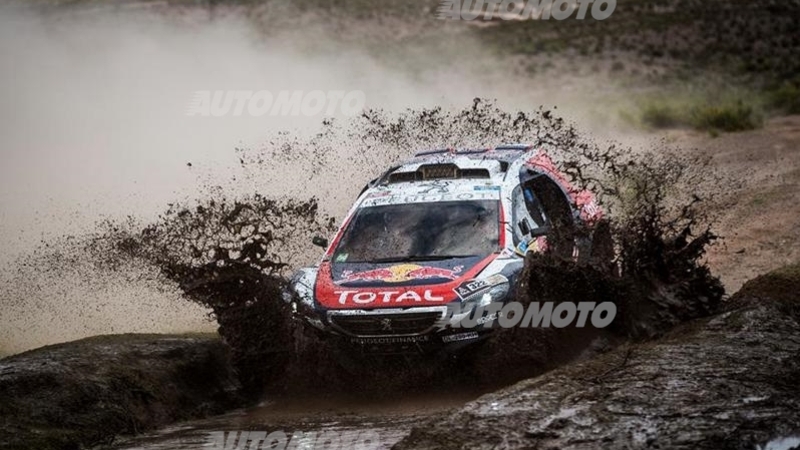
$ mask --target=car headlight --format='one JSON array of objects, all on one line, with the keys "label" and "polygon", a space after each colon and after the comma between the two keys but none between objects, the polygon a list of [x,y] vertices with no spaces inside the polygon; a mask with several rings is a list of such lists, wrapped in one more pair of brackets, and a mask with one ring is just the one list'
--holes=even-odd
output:
[{"label": "car headlight", "polygon": [[496,274],[483,279],[472,280],[473,283],[479,283],[472,288],[476,291],[465,296],[462,301],[463,309],[469,309],[488,306],[491,302],[500,302],[504,300],[510,289],[510,283],[507,277],[500,274]]},{"label": "car headlight", "polygon": [[[441,328],[447,327],[456,328],[462,328],[462,322],[466,319],[470,319],[479,308],[483,309],[494,303],[502,305],[510,289],[510,282],[504,275],[496,274],[485,278],[470,280],[459,286],[456,291],[462,300],[461,304],[452,305],[457,309],[451,311],[442,322]],[[496,319],[498,312],[487,317],[477,319],[482,326]]]},{"label": "car headlight", "polygon": [[295,273],[290,280],[286,289],[283,293],[283,300],[297,308],[305,308],[314,309],[314,288],[317,272],[317,268],[302,268]]},{"label": "car headlight", "polygon": [[510,289],[509,281],[506,278],[503,283],[496,285],[491,288],[487,294],[492,301],[503,301],[506,297]]}]

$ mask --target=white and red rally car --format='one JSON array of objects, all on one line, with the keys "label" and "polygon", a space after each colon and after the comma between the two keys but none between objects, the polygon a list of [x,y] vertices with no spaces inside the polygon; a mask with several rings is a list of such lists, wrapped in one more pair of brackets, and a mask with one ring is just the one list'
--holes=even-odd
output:
[{"label": "white and red rally car", "polygon": [[[412,159],[389,169],[365,188],[330,243],[324,238],[314,238],[315,244],[328,248],[317,266],[301,269],[292,278],[286,298],[305,321],[317,330],[369,351],[426,351],[430,349],[458,349],[480,340],[492,327],[469,330],[442,325],[449,306],[480,306],[510,300],[527,251],[557,250],[579,259],[591,253],[591,235],[572,231],[590,229],[603,216],[591,192],[574,188],[545,152],[526,145],[505,145],[490,149],[446,149],[419,153]],[[560,242],[556,244],[553,234],[557,229]]]}]

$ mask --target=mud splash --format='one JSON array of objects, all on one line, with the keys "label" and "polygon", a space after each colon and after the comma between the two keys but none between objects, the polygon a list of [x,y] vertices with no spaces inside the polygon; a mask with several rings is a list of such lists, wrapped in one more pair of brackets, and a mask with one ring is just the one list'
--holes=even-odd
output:
[{"label": "mud splash", "polygon": [[[549,110],[508,113],[489,101],[478,99],[461,111],[434,109],[409,110],[401,114],[372,110],[347,123],[324,122],[322,132],[305,139],[282,132],[261,149],[236,149],[247,177],[259,177],[290,164],[317,186],[336,186],[339,194],[327,196],[325,202],[253,195],[230,198],[210,187],[208,197],[191,204],[173,204],[154,223],[106,222],[79,247],[105,271],[125,270],[132,264],[156,269],[140,273],[167,286],[178,286],[184,298],[211,310],[221,335],[232,348],[234,364],[247,391],[256,395],[266,388],[273,392],[405,392],[423,387],[505,382],[484,373],[488,361],[515,359],[516,370],[509,380],[532,376],[575,357],[586,350],[601,351],[625,339],[655,337],[683,320],[708,314],[717,308],[724,291],[700,260],[713,238],[706,206],[712,196],[701,200],[697,192],[709,192],[716,179],[706,160],[662,148],[636,150],[596,143]],[[611,218],[603,227],[606,255],[582,266],[552,254],[528,257],[520,293],[521,301],[616,301],[621,314],[614,329],[603,335],[563,329],[564,336],[541,330],[503,332],[472,354],[456,360],[436,361],[418,358],[366,359],[344,354],[332,342],[299,329],[280,296],[290,271],[313,260],[318,251],[310,246],[311,235],[330,233],[336,226],[328,211],[340,216],[364,184],[393,162],[423,148],[484,146],[523,141],[548,151],[576,185],[594,190]],[[341,183],[341,161],[354,169],[351,182]]]},{"label": "mud splash", "polygon": [[277,379],[289,364],[294,348],[291,314],[281,296],[287,272],[295,259],[308,250],[302,244],[310,241],[311,234],[331,230],[332,222],[319,213],[316,199],[304,201],[267,199],[259,194],[234,200],[223,197],[208,199],[190,206],[174,204],[154,223],[138,229],[107,222],[105,231],[93,238],[87,248],[106,267],[117,267],[123,261],[132,260],[157,267],[163,280],[177,285],[186,299],[210,309],[219,326],[218,332],[232,348],[232,359],[247,392],[258,393],[266,380]]},{"label": "mud splash", "polygon": [[[617,317],[609,329],[583,328],[524,328],[501,330],[491,337],[474,359],[473,363],[481,378],[505,385],[543,373],[577,359],[583,360],[607,352],[624,343],[641,341],[660,337],[679,324],[696,318],[709,316],[722,310],[724,290],[720,282],[700,260],[705,249],[715,237],[708,230],[691,239],[684,235],[667,234],[664,228],[643,228],[619,228],[614,237],[619,239],[617,260],[581,265],[552,253],[528,255],[517,293],[517,301],[524,303],[535,302],[614,302],[617,306]],[[507,367],[499,377],[495,372],[496,367]]]},{"label": "mud splash", "polygon": [[[518,299],[523,302],[538,301],[614,301],[621,313],[612,330],[509,330],[501,333],[458,363],[456,373],[470,373],[470,380],[494,386],[537,374],[588,353],[608,350],[623,340],[655,338],[683,321],[712,314],[718,310],[724,294],[722,285],[703,262],[703,254],[717,237],[711,231],[715,198],[714,186],[722,178],[710,168],[709,160],[691,153],[671,150],[664,144],[648,150],[636,150],[595,143],[551,111],[541,109],[528,113],[509,113],[501,110],[492,103],[477,98],[470,107],[454,112],[437,109],[409,111],[396,117],[377,110],[362,116],[361,121],[339,130],[333,124],[310,145],[316,149],[330,148],[335,137],[345,135],[348,142],[361,142],[361,150],[349,155],[352,163],[370,167],[384,156],[400,157],[405,149],[438,148],[453,146],[480,147],[505,142],[528,142],[551,153],[574,184],[594,190],[611,218],[595,230],[595,240],[602,251],[584,266],[555,254],[529,255]],[[516,368],[500,377],[485,370],[498,365]],[[291,149],[304,148],[297,141],[281,145],[281,155],[292,155]],[[267,161],[262,150],[258,160]]]}]

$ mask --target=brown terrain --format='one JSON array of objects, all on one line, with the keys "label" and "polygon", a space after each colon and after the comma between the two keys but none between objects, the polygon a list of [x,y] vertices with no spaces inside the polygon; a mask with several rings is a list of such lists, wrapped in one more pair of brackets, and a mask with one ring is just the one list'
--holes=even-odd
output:
[{"label": "brown terrain", "polygon": [[746,280],[800,260],[800,160],[800,115],[770,119],[762,129],[747,132],[727,134],[714,138],[703,136],[680,134],[676,140],[713,157],[714,165],[734,179],[744,181],[742,188],[720,186],[720,190],[728,198],[730,206],[723,211],[716,231],[725,239],[709,253],[709,262],[714,270],[722,279],[729,293],[735,293]]},{"label": "brown terrain", "polygon": [[[800,133],[797,68],[799,2],[795,1],[746,2],[737,0],[620,1],[615,20],[602,23],[506,21],[483,23],[443,23],[432,18],[438,0],[369,2],[365,0],[236,2],[233,6],[214,1],[127,2],[41,1],[32,3],[44,10],[57,4],[70,14],[49,16],[42,24],[67,29],[73,18],[82,32],[63,57],[78,60],[79,70],[50,53],[7,46],[10,56],[31,56],[19,65],[29,72],[5,78],[11,93],[24,92],[28,77],[38,90],[39,62],[53,60],[73,69],[73,79],[89,80],[87,93],[107,86],[93,72],[106,66],[79,54],[122,55],[121,68],[166,62],[150,72],[175,70],[176,77],[135,78],[152,100],[183,108],[185,81],[197,79],[197,89],[216,88],[225,76],[204,78],[209,67],[177,56],[206,54],[212,61],[270,77],[228,83],[236,89],[288,84],[274,74],[309,61],[310,81],[356,79],[381,108],[396,109],[440,102],[464,106],[476,96],[494,97],[507,110],[551,106],[600,138],[649,147],[654,141],[709,157],[721,177],[708,202],[713,232],[721,236],[704,258],[726,288],[728,299],[714,315],[689,321],[652,340],[620,340],[581,352],[575,360],[492,393],[470,387],[385,401],[275,396],[244,398],[241,385],[260,381],[261,372],[279,372],[292,355],[284,351],[248,374],[236,374],[230,359],[247,345],[232,350],[214,335],[106,335],[17,353],[32,347],[88,335],[126,332],[171,332],[204,323],[209,303],[184,307],[175,282],[168,293],[152,288],[144,302],[134,276],[114,278],[116,287],[134,287],[118,298],[96,300],[103,277],[72,292],[71,278],[62,293],[57,271],[37,273],[35,289],[8,287],[8,308],[21,316],[0,316],[16,329],[1,331],[0,353],[17,354],[0,359],[0,449],[193,448],[208,444],[207,432],[233,429],[378,431],[383,449],[629,448],[787,449],[800,447]],[[212,143],[194,122],[188,134],[168,134],[176,128],[161,117],[153,124],[126,112],[142,105],[125,103],[130,85],[107,88],[124,107],[83,94],[89,108],[110,115],[115,126],[98,126],[59,135],[55,122],[72,131],[73,117],[42,120],[55,143],[67,138],[74,148],[89,147],[96,142],[137,142],[145,134],[167,142],[153,151],[168,154],[177,146],[238,146],[239,128],[224,129],[231,139]],[[371,172],[346,160],[301,171],[256,173],[262,180],[251,189],[268,194],[276,187],[306,197],[325,195],[345,178],[351,181],[331,201],[325,213],[340,217]],[[258,339],[265,324],[236,294],[275,296],[275,285],[258,285],[264,272],[250,267],[256,288],[235,277],[220,284],[230,296],[227,328],[251,327],[246,339]],[[257,59],[270,50],[238,35],[239,14],[254,26],[257,39],[275,39],[286,52],[267,62]],[[110,21],[93,31],[94,14],[118,18],[130,12],[156,11],[158,21]],[[144,29],[165,46],[132,46],[133,65],[115,45],[140,40]],[[37,134],[11,119],[28,117],[9,110],[6,132],[24,130],[9,147]],[[124,36],[108,49],[75,50],[87,41],[102,43],[111,28]],[[185,177],[187,161],[164,163],[166,179]],[[152,142],[142,141],[141,147],[123,148],[120,170]],[[64,86],[61,75],[44,79],[50,101]],[[61,262],[82,267],[66,277],[80,278],[87,263],[61,255]],[[24,209],[31,208],[25,195],[8,195]],[[37,164],[33,171],[47,181],[55,177]],[[326,369],[304,362],[298,373]],[[202,26],[227,24],[204,36]],[[17,190],[12,163],[7,184]],[[156,214],[171,200],[157,199]],[[13,297],[33,292],[38,301]],[[231,47],[243,51],[228,61]],[[167,327],[165,316],[180,325]],[[82,175],[91,180],[96,167]]]}]

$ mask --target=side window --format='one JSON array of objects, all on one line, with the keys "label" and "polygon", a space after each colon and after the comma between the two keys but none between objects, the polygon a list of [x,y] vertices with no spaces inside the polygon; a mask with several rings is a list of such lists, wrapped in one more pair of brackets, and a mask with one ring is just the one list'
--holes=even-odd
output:
[{"label": "side window", "polygon": [[549,251],[567,258],[571,257],[575,249],[575,217],[570,198],[557,182],[543,174],[527,174],[532,176],[528,176],[521,184],[523,191],[523,196],[526,201],[529,214],[534,217],[536,224],[540,226],[530,231],[534,235],[547,235]]},{"label": "side window", "polygon": [[[525,195],[521,186],[517,186],[512,192],[512,207],[513,235],[515,247],[528,236],[530,236],[530,229],[539,226],[529,213],[526,203]],[[525,226],[520,226],[522,221],[527,221],[528,233],[524,232]]]},{"label": "side window", "polygon": [[515,245],[525,238],[533,236],[539,236],[546,233],[549,225],[547,217],[544,213],[543,208],[539,199],[530,187],[517,186],[512,193],[512,207],[513,233]]},{"label": "side window", "polygon": [[547,217],[544,213],[540,199],[536,195],[530,186],[523,186],[522,190],[528,213],[534,223],[530,225],[533,228],[541,228],[547,226]]}]

